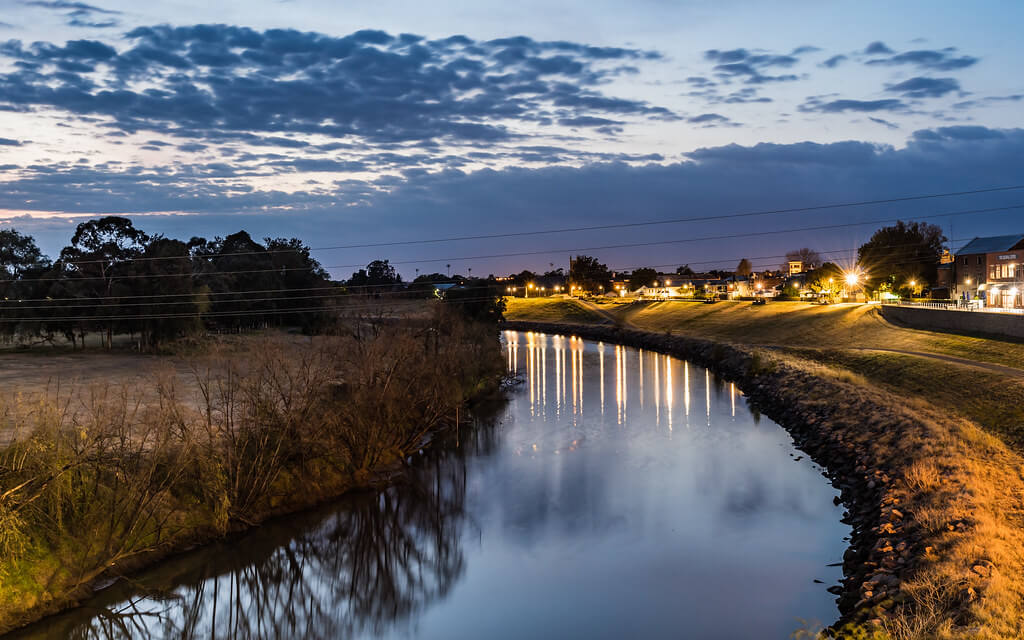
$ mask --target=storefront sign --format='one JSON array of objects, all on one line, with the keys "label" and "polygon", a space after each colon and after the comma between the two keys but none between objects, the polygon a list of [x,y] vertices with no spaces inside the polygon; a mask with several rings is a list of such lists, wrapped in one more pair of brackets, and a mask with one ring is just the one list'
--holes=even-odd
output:
[{"label": "storefront sign", "polygon": [[1005,254],[1003,255],[999,255],[998,258],[1000,260],[1012,260],[1017,259],[1017,254]]}]

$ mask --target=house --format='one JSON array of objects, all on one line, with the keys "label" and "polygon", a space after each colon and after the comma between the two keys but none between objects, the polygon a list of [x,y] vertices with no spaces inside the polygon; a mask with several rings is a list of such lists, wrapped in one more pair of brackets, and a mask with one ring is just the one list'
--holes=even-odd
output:
[{"label": "house", "polygon": [[684,295],[688,295],[681,286],[643,286],[636,290],[635,294],[642,298],[649,299],[664,299],[684,297]]},{"label": "house", "polygon": [[953,296],[962,299],[980,299],[987,306],[1010,308],[1022,308],[1022,280],[1024,276],[1021,269],[1021,263],[1024,258],[1024,234],[1016,234],[982,238],[976,237],[961,248],[956,255],[952,273]]}]

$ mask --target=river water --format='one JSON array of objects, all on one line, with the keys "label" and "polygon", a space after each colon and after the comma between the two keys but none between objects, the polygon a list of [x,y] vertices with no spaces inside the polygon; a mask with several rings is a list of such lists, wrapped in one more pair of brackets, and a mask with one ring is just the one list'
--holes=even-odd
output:
[{"label": "river water", "polygon": [[509,367],[524,381],[494,418],[450,434],[449,441],[416,457],[408,482],[383,492],[354,495],[319,510],[274,521],[241,538],[189,553],[106,589],[81,608],[50,618],[16,635],[21,638],[421,638],[426,639],[643,638],[758,639],[785,638],[808,621],[831,622],[839,615],[827,587],[837,582],[848,529],[841,523],[834,490],[778,425],[751,412],[739,390],[700,367],[657,353],[565,337],[507,331],[502,339]]}]

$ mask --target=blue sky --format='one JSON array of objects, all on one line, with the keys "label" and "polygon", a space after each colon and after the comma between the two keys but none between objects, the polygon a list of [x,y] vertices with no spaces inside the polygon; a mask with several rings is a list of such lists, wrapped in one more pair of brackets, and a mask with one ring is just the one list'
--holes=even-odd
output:
[{"label": "blue sky", "polygon": [[[1024,6],[1015,2],[950,3],[671,1],[606,2],[373,2],[344,7],[325,1],[263,2],[0,0],[0,222],[36,236],[46,251],[55,255],[83,218],[110,213],[129,215],[145,230],[178,237],[225,235],[243,227],[256,236],[299,236],[313,248],[689,217],[1024,184],[1024,82],[1016,72],[1024,63],[1024,47],[1012,29],[1024,21]],[[806,244],[842,260],[885,219],[933,216],[957,245],[976,235],[1024,231],[1024,209],[950,215],[956,212],[1024,204],[1024,191],[909,203],[596,232],[563,232],[515,238],[317,251],[316,256],[339,277],[374,258],[390,258],[407,275],[451,268],[481,274],[564,265],[573,249],[595,254],[616,268],[680,264],[729,267],[746,255],[758,266],[773,266],[784,251]]]}]

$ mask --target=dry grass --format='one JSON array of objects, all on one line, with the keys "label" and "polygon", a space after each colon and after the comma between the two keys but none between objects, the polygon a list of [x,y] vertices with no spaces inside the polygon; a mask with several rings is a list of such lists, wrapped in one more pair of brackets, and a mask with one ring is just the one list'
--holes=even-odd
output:
[{"label": "dry grass", "polygon": [[[1024,343],[926,331],[896,326],[883,319],[875,305],[816,305],[800,302],[777,302],[756,306],[749,302],[731,301],[710,305],[680,301],[668,301],[627,305],[609,306],[609,310],[640,329],[662,333],[670,330],[676,334],[718,339],[738,343],[823,348],[881,348],[941,354],[1020,368],[1024,365]],[[553,322],[560,321],[551,317],[556,308],[547,309],[545,318],[531,316],[528,308],[516,309],[515,319]],[[568,312],[563,322],[585,322],[569,318]]]},{"label": "dry grass", "polygon": [[894,609],[895,615],[884,619],[886,631],[896,640],[922,640],[934,638],[966,638],[999,639],[1024,637],[1024,460],[1016,451],[975,423],[921,401],[909,402],[898,392],[863,382],[848,384],[841,375],[823,375],[821,362],[810,361],[776,353],[773,357],[820,380],[835,380],[841,387],[839,391],[824,383],[822,391],[807,390],[808,401],[825,400],[851,423],[842,428],[856,439],[873,467],[891,470],[892,480],[887,490],[906,517],[905,525],[921,545],[900,588],[907,603]]},{"label": "dry grass", "polygon": [[9,424],[12,441],[0,454],[0,632],[22,621],[30,608],[72,602],[84,586],[106,572],[128,570],[142,560],[261,521],[276,512],[298,509],[374,479],[374,473],[394,466],[423,444],[430,431],[457,422],[461,406],[481,391],[495,386],[504,372],[494,328],[467,323],[441,310],[431,323],[411,328],[393,323],[355,322],[339,335],[308,340],[265,339],[216,351],[191,363],[192,383],[182,387],[174,366],[132,385],[91,384],[83,388],[57,387],[40,393],[0,396],[0,420]]},{"label": "dry grass", "polygon": [[604,323],[606,319],[591,310],[586,308],[574,299],[557,297],[523,298],[514,298],[506,298],[506,305],[505,317],[509,320],[527,320],[541,322],[563,322],[588,324],[593,323]]}]

